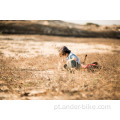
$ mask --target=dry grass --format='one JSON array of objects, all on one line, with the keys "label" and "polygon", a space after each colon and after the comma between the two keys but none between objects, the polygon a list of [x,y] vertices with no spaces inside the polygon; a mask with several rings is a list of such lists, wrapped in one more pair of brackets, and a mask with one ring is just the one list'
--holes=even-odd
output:
[{"label": "dry grass", "polygon": [[[0,92],[0,99],[88,99],[86,100],[95,99],[120,99],[120,75],[119,77],[120,71],[120,55],[116,54],[89,54],[88,56],[87,63],[94,62],[92,61],[97,61],[102,65],[102,69],[101,70],[94,73],[88,72],[85,70],[81,70],[77,72],[74,74],[70,74],[66,72],[59,72],[57,69],[57,62],[59,61],[58,57],[57,59],[53,56],[47,58],[47,60],[44,56],[40,56],[31,58],[22,58],[17,60],[12,58],[10,58],[0,57],[0,87],[1,85]],[[84,55],[79,56],[83,61]],[[12,96],[7,96],[10,95]]]},{"label": "dry grass", "polygon": [[[96,99],[94,100],[120,99],[120,53],[119,55],[120,49],[120,44],[119,40],[115,39],[89,38],[55,37],[51,36],[25,35],[18,35],[1,35],[0,38],[0,99],[59,99],[66,99],[91,100]],[[84,61],[84,56],[87,52],[88,56],[86,63],[91,63],[96,61],[102,66],[101,70],[94,73],[89,72],[86,70],[82,70],[78,71],[74,74],[71,74],[65,71],[60,71],[57,69],[60,58],[58,57],[57,48],[64,44],[71,48],[74,53],[77,54],[81,61]],[[47,52],[47,57],[46,55]]]}]

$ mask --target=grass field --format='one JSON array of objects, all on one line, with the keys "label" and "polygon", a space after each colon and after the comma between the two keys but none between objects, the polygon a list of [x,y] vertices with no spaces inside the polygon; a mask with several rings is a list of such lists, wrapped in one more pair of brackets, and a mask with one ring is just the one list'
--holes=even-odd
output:
[{"label": "grass field", "polygon": [[[37,100],[46,99],[64,99],[71,100],[69,99],[82,100],[107,100],[120,99],[120,40],[116,39],[98,38],[85,38],[63,37],[48,36],[34,35],[0,35],[0,100],[11,99],[9,100],[18,99],[28,100],[39,99]],[[86,63],[91,63],[96,61],[103,67],[98,71],[92,73],[85,70],[76,71],[75,74],[71,74],[65,71],[58,70],[58,65],[61,59],[58,55],[58,49],[65,44],[74,53],[80,58],[81,62],[82,62],[86,53],[88,56]]]}]

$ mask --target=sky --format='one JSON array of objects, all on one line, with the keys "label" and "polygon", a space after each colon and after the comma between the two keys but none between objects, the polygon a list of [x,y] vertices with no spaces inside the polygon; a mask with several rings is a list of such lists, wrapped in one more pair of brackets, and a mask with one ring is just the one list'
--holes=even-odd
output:
[{"label": "sky", "polygon": [[85,24],[90,22],[91,23],[95,23],[101,25],[114,25],[112,24],[120,25],[120,20],[63,20],[65,21],[79,24]]}]

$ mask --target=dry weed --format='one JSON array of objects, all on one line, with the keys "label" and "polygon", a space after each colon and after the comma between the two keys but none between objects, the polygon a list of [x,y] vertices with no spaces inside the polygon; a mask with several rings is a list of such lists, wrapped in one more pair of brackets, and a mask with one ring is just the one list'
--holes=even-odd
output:
[{"label": "dry weed", "polygon": [[[106,99],[120,99],[120,75],[119,77],[120,71],[120,59],[119,61],[120,55],[118,54],[88,54],[88,57],[86,63],[90,63],[96,61],[102,66],[101,70],[94,73],[89,72],[86,70],[82,70],[78,71],[74,74],[71,74],[67,72],[63,71],[58,71],[57,68],[59,60],[59,59],[54,56],[47,57],[41,56],[30,58],[24,58],[18,59],[1,57],[0,60],[0,87],[1,85],[0,92],[0,99],[88,99],[86,100],[95,99],[101,99],[99,100]],[[84,59],[84,55],[80,55],[79,57],[82,61]],[[7,95],[11,95],[12,96],[7,96]]]}]

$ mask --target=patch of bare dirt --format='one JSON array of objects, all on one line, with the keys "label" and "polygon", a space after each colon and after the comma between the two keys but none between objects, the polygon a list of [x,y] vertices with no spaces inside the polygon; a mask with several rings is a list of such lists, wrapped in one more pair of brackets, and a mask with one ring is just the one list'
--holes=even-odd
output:
[{"label": "patch of bare dirt", "polygon": [[[120,46],[116,44],[113,48],[113,46],[108,44],[109,45],[96,43],[85,43],[81,42],[77,43],[69,42],[62,42],[52,41],[51,39],[48,41],[44,41],[44,40],[45,39],[40,37],[42,36],[39,36],[40,40],[36,42],[36,41],[33,40],[37,38],[34,36],[31,37],[27,36],[19,36],[14,38],[13,36],[5,37],[7,36],[0,36],[1,41],[0,42],[0,53],[7,57],[13,57],[17,58],[22,57],[34,57],[39,55],[43,55],[47,56],[52,55],[58,55],[58,49],[62,46],[67,46],[75,53],[79,55],[79,54],[96,53],[112,53],[120,50]],[[27,39],[33,39],[28,41]],[[11,40],[6,40],[9,38]],[[42,40],[40,39],[44,39]],[[80,40],[82,40],[81,38]],[[25,39],[27,40],[24,40]]]}]

